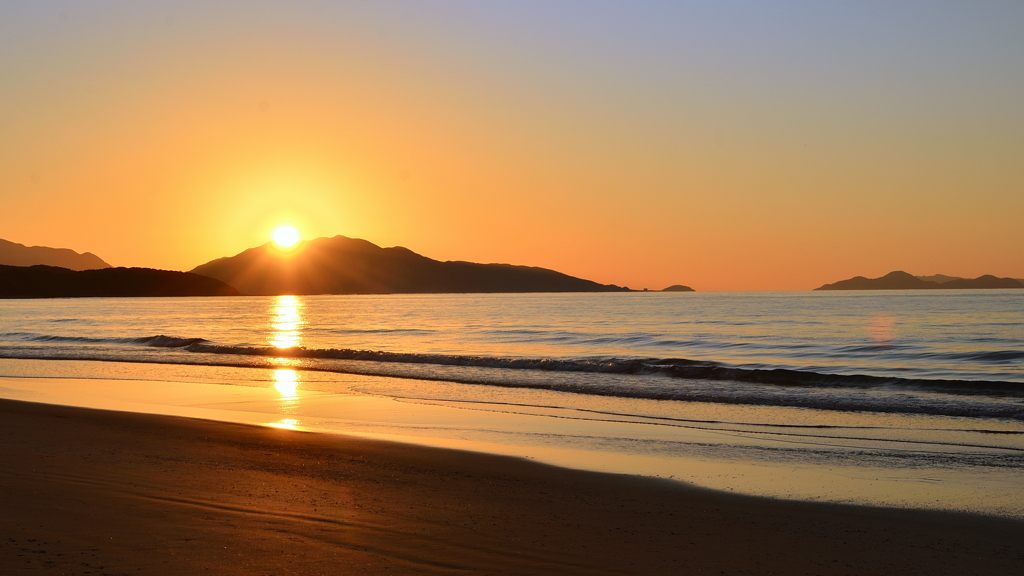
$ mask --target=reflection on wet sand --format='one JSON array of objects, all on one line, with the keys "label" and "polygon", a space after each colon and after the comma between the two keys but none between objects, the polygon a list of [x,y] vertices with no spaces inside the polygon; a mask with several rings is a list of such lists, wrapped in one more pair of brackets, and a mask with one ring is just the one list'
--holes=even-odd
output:
[{"label": "reflection on wet sand", "polygon": [[277,422],[269,423],[269,426],[279,428],[294,430],[299,426],[300,422],[296,419],[287,418],[281,420]]},{"label": "reflection on wet sand", "polygon": [[[290,369],[278,369],[273,371],[274,387],[280,395],[281,402],[280,411],[285,414],[294,414],[299,404],[299,396],[297,392],[299,381],[298,373],[294,370]],[[290,428],[295,428],[298,424],[298,420],[292,419],[285,419],[278,423]]]},{"label": "reflection on wet sand", "polygon": [[282,398],[289,399],[293,399],[297,398],[296,392],[298,384],[298,375],[294,370],[286,369],[279,369],[274,371],[275,389],[281,394]]}]

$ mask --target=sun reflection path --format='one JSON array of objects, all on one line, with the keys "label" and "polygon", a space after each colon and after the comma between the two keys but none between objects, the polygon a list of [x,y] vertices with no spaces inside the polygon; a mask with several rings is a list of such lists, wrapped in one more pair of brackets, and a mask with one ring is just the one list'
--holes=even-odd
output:
[{"label": "sun reflection path", "polygon": [[296,296],[279,296],[275,299],[270,312],[272,317],[269,325],[271,329],[268,338],[270,344],[278,348],[291,348],[301,345],[302,329],[305,324],[303,316],[303,302]]}]

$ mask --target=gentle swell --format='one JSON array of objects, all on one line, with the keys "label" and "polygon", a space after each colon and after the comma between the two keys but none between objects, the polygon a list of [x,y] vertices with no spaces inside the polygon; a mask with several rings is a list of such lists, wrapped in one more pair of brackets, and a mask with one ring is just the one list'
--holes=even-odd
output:
[{"label": "gentle swell", "polygon": [[84,344],[131,344],[165,348],[183,348],[188,346],[208,342],[201,338],[183,338],[161,335],[133,338],[117,337],[113,338],[79,337],[52,335],[41,335],[29,333],[9,332],[0,335],[4,337],[12,337],[31,342],[79,343]]},{"label": "gentle swell", "polygon": [[200,338],[180,338],[161,335],[133,339],[133,343],[141,344],[147,346],[169,348],[184,348],[189,346],[198,345],[208,342],[207,340]]}]

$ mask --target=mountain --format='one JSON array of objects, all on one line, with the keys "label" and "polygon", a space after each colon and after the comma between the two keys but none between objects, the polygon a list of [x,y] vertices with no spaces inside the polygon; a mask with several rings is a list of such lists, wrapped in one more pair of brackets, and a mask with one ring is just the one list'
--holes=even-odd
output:
[{"label": "mountain", "polygon": [[60,267],[75,270],[110,268],[110,265],[95,255],[88,252],[80,254],[70,249],[35,246],[29,247],[22,244],[0,239],[0,265],[19,266],[26,266],[43,265]]},{"label": "mountain", "polygon": [[860,276],[821,286],[815,290],[893,290],[916,289],[983,289],[1024,288],[1024,283],[1011,278],[1000,278],[990,275],[981,276],[975,279],[956,278],[940,283],[923,279],[901,271],[894,271],[880,278],[870,279]]},{"label": "mountain", "polygon": [[254,295],[300,294],[446,293],[575,292],[608,292],[629,290],[613,285],[606,285],[566,275],[549,269],[505,264],[482,264],[458,261],[442,262],[425,257],[402,247],[382,248],[365,240],[340,236],[321,238],[301,243],[293,250],[285,251],[270,243],[246,250],[237,255],[218,259],[196,267],[192,272],[220,280],[237,288],[243,293]]},{"label": "mountain", "polygon": [[687,286],[677,284],[667,287],[662,290],[664,292],[693,292],[694,290]]},{"label": "mountain", "polygon": [[142,268],[109,268],[79,271],[56,267],[39,265],[24,267],[0,265],[0,298],[102,297],[181,296],[222,296],[239,295],[238,291],[218,280],[190,273]]}]

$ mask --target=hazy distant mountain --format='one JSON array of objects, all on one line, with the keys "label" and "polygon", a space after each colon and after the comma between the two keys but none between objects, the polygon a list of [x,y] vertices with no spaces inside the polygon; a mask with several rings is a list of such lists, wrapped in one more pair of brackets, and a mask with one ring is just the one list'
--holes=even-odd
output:
[{"label": "hazy distant mountain", "polygon": [[662,290],[664,292],[693,292],[694,290],[687,286],[678,284],[667,287]]},{"label": "hazy distant mountain", "polygon": [[[971,280],[965,278],[959,277],[949,276],[941,274],[937,274],[930,276],[917,276],[917,278],[942,284],[955,280]],[[1016,278],[1017,281],[1024,285],[1024,278]]]},{"label": "hazy distant mountain", "polygon": [[505,264],[482,264],[458,261],[441,262],[422,256],[402,247],[382,248],[365,240],[337,236],[300,243],[293,251],[283,251],[271,243],[246,250],[238,255],[218,259],[196,267],[192,272],[220,280],[237,288],[244,294],[261,295],[290,294],[458,293],[547,292],[604,292],[629,290],[613,285],[606,285],[566,275],[549,269]]},{"label": "hazy distant mountain", "polygon": [[35,246],[29,247],[22,244],[0,239],[0,265],[19,266],[29,266],[40,265],[55,266],[75,270],[82,270],[108,268],[111,266],[96,255],[88,252],[80,254],[70,249]]},{"label": "hazy distant mountain", "polygon": [[1012,278],[1000,278],[990,275],[984,275],[974,279],[955,278],[940,283],[923,279],[901,271],[894,271],[880,278],[870,279],[860,276],[819,287],[815,290],[891,290],[914,289],[983,289],[1024,288],[1024,283]]},{"label": "hazy distant mountain", "polygon": [[991,275],[984,275],[974,279],[958,279],[945,282],[939,285],[941,289],[992,289],[1015,288],[1024,288],[1024,283],[1018,280],[1011,278],[1001,278]]},{"label": "hazy distant mountain", "polygon": [[142,268],[109,268],[79,271],[75,271],[64,268],[39,265],[26,267],[0,265],[0,298],[102,297],[185,296],[223,296],[238,295],[238,291],[218,280],[190,273]]},{"label": "hazy distant mountain", "polygon": [[915,276],[918,278],[927,281],[934,282],[940,284],[954,280],[962,280],[966,278],[949,276],[941,274],[936,274],[929,276]]}]

